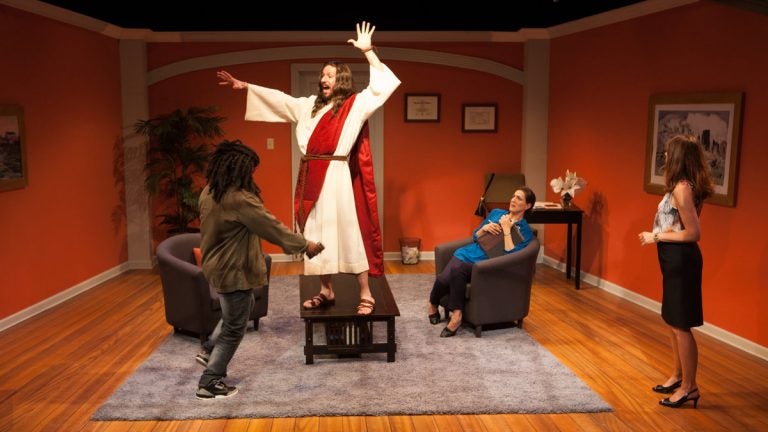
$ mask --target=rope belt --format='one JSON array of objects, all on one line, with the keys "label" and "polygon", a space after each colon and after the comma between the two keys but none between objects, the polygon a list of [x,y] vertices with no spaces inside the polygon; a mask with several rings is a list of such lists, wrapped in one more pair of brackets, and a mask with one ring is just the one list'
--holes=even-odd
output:
[{"label": "rope belt", "polygon": [[303,202],[304,192],[308,170],[308,161],[313,160],[342,161],[348,162],[348,156],[326,155],[305,155],[301,157],[300,177],[303,180],[296,185],[299,190],[299,203],[298,210],[300,222],[298,221],[299,230],[303,235],[304,227],[300,221],[306,221],[306,215],[304,211],[304,206]]},{"label": "rope belt", "polygon": [[317,160],[326,160],[330,161],[334,160],[339,161],[348,161],[348,156],[324,155],[304,155],[301,159],[302,161]]}]

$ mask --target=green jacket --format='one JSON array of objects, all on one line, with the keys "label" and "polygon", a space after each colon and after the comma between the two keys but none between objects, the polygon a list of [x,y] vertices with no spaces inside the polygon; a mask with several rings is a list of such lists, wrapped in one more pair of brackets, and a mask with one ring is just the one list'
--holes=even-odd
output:
[{"label": "green jacket", "polygon": [[292,232],[265,208],[260,198],[254,194],[243,190],[231,189],[224,194],[219,204],[215,202],[207,185],[200,195],[202,270],[209,283],[220,293],[226,293],[242,290],[247,290],[268,284],[266,267],[260,239],[266,240],[283,248],[286,253],[293,254],[303,252],[307,246],[307,242],[302,235]]}]

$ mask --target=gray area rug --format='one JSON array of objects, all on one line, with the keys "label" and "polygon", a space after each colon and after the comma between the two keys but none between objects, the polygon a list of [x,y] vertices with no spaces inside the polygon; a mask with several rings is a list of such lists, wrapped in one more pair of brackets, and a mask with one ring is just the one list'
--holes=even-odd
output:
[{"label": "gray area rug", "polygon": [[[477,339],[469,329],[462,329],[454,338],[438,338],[444,324],[434,326],[428,323],[426,305],[434,277],[430,275],[386,275],[402,315],[395,320],[398,349],[395,362],[387,363],[385,353],[364,354],[359,358],[338,359],[334,356],[316,356],[314,365],[306,365],[303,353],[304,325],[299,316],[298,276],[273,277],[271,281],[269,315],[261,320],[259,332],[249,331],[230,364],[227,383],[239,387],[238,395],[224,399],[200,401],[194,395],[203,368],[193,360],[199,348],[198,339],[173,333],[93,415],[94,420],[166,420],[181,419],[381,415],[596,412],[611,411],[611,407],[523,330],[514,328],[487,331]],[[384,323],[374,323],[374,341],[385,340],[386,330]]]}]

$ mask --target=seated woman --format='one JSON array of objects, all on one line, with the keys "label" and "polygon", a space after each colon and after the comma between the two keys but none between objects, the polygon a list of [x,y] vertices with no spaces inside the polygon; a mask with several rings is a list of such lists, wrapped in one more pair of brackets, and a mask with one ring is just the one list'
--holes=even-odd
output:
[{"label": "seated woman", "polygon": [[430,296],[428,310],[430,323],[434,325],[439,324],[440,318],[438,307],[441,298],[448,294],[448,301],[445,307],[451,312],[450,321],[442,331],[439,337],[450,337],[455,335],[461,324],[466,292],[466,284],[470,282],[473,263],[490,258],[478,242],[479,238],[491,235],[503,235],[503,254],[510,254],[522,249],[529,243],[533,236],[533,232],[525,218],[536,201],[536,197],[533,191],[524,185],[515,190],[509,204],[509,210],[493,209],[488,216],[473,233],[473,242],[456,250],[452,258],[435,280]]}]

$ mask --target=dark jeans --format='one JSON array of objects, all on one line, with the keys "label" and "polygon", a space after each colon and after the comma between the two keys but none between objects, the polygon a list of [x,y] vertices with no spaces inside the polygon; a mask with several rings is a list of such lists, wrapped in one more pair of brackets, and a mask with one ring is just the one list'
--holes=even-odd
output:
[{"label": "dark jeans", "polygon": [[470,282],[473,263],[468,263],[460,260],[454,256],[437,277],[434,283],[429,300],[432,305],[439,305],[441,298],[448,294],[448,300],[445,306],[448,310],[452,311],[458,309],[463,310],[465,304],[466,288],[466,284]]},{"label": "dark jeans", "polygon": [[199,386],[204,387],[213,381],[227,376],[227,366],[240,344],[245,334],[250,313],[254,302],[251,290],[243,290],[219,295],[222,313],[221,330],[215,341],[215,345],[209,359],[207,367],[200,379]]}]

